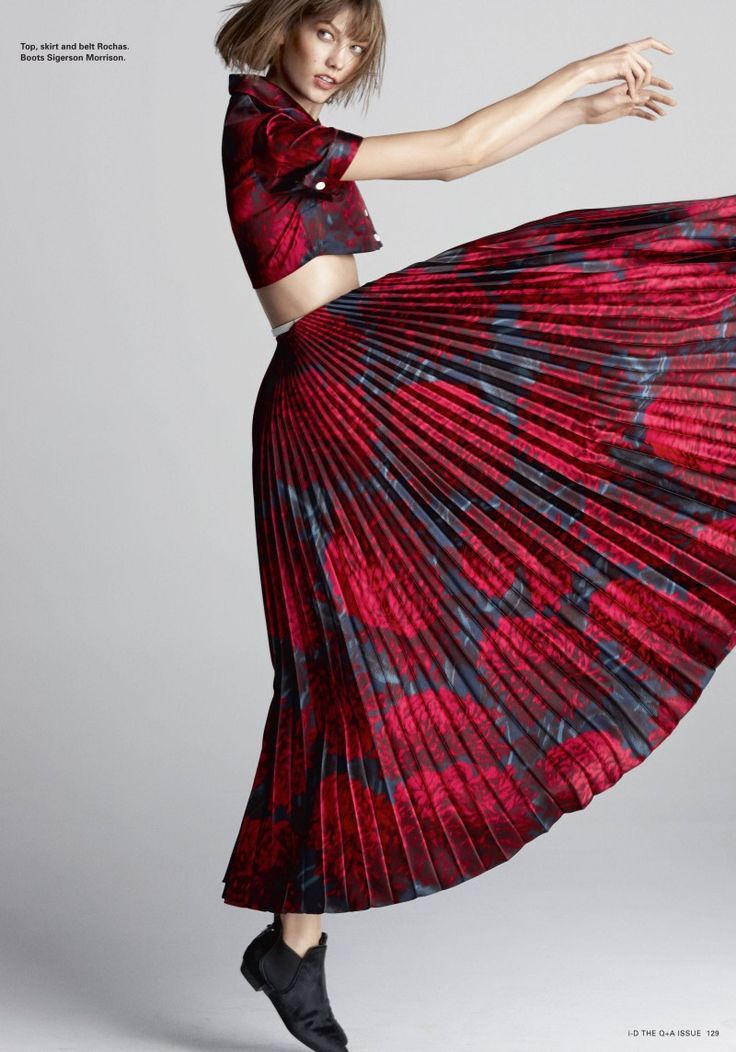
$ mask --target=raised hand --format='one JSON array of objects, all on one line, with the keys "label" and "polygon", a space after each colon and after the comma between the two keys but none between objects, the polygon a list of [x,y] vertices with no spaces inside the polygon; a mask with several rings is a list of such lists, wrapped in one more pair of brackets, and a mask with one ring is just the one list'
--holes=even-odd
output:
[{"label": "raised hand", "polygon": [[622,80],[626,82],[629,96],[633,101],[636,90],[649,83],[656,83],[664,87],[671,87],[667,82],[652,76],[652,64],[639,53],[643,50],[653,48],[672,55],[674,50],[664,43],[650,36],[637,41],[623,44],[601,53],[577,61],[585,84],[591,84],[614,80]]},{"label": "raised hand", "polygon": [[[663,106],[677,106],[676,100],[670,96],[653,91],[648,87],[636,90],[632,99],[626,85],[616,85],[601,92],[582,97],[576,100],[581,106],[585,124],[600,124],[625,116],[635,116],[650,120],[656,120],[658,116],[667,115]],[[651,83],[671,90],[672,85],[660,78],[652,77]]]}]

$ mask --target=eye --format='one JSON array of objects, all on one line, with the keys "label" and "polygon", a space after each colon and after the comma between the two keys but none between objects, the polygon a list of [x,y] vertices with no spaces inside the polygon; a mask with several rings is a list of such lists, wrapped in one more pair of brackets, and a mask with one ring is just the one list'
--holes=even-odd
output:
[{"label": "eye", "polygon": [[363,54],[365,50],[363,46],[355,44],[357,45],[352,45],[352,47],[359,49],[355,53],[359,55]]}]

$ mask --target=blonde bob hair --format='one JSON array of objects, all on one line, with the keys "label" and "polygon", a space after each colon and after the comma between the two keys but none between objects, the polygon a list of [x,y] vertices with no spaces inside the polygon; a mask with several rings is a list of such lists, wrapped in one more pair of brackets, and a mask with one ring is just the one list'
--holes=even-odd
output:
[{"label": "blonde bob hair", "polygon": [[277,39],[282,32],[287,39],[307,18],[329,19],[346,8],[349,14],[348,31],[350,36],[367,43],[357,70],[345,87],[337,91],[327,100],[327,104],[335,103],[346,104],[362,98],[365,107],[372,93],[379,91],[385,60],[386,32],[380,0],[247,0],[227,6],[224,10],[236,10],[221,27],[215,37],[215,46],[227,66],[240,72],[267,72],[272,66],[278,72],[281,47]]}]

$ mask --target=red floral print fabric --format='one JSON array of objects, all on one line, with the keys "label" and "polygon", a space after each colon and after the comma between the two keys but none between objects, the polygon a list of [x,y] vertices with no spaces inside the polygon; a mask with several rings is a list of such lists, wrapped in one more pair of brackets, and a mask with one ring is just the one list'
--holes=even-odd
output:
[{"label": "red floral print fabric", "polygon": [[223,127],[222,158],[227,207],[234,235],[253,288],[262,288],[288,275],[318,255],[347,254],[371,251],[383,247],[355,181],[341,180],[363,139],[360,135],[320,124],[285,91],[262,76],[232,73],[229,78],[230,97]]},{"label": "red floral print fabric", "polygon": [[257,769],[223,882],[227,904],[274,912],[344,912],[399,903],[459,884],[501,864],[567,814],[579,810],[653,753],[692,708],[736,639],[736,195],[719,198],[571,210],[475,239],[362,285],[302,317],[279,338],[258,392],[253,421],[253,481],[262,595],[274,680]]}]

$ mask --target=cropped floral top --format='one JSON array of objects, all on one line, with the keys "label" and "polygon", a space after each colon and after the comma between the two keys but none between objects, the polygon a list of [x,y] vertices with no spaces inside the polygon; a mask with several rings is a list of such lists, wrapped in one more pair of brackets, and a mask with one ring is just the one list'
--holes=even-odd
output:
[{"label": "cropped floral top", "polygon": [[360,135],[324,126],[311,116],[289,93],[261,75],[229,74],[230,97],[225,118],[222,142],[222,158],[227,206],[233,232],[253,288],[262,288],[288,275],[317,255],[365,252],[382,247],[355,181],[341,180],[363,139]]}]

